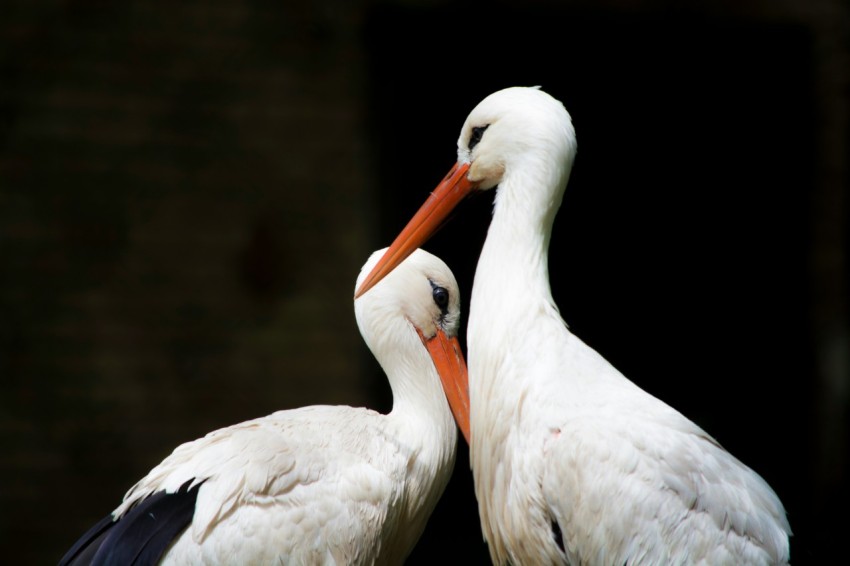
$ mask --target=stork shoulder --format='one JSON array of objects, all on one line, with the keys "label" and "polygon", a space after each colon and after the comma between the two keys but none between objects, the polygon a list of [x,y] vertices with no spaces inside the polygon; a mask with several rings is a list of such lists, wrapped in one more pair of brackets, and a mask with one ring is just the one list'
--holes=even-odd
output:
[{"label": "stork shoulder", "polygon": [[[151,494],[161,491],[172,493],[191,479],[190,487],[201,484],[192,525],[192,538],[200,544],[219,522],[241,505],[276,506],[282,510],[299,508],[306,500],[320,500],[325,495],[324,513],[328,522],[335,515],[353,512],[372,514],[377,519],[386,513],[385,507],[396,500],[395,486],[403,485],[400,479],[406,469],[407,459],[385,436],[379,422],[382,416],[371,410],[339,406],[313,406],[276,413],[215,431],[199,439],[183,444],[128,491],[122,504],[114,512],[116,519]],[[363,428],[370,429],[370,434],[362,434]],[[337,497],[344,491],[347,498]]]}]

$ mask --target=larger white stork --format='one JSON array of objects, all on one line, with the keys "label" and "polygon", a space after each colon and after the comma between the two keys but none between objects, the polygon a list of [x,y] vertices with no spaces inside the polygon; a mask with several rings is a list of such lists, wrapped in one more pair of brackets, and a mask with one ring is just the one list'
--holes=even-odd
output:
[{"label": "larger white stork", "polygon": [[548,277],[548,252],[551,230],[573,163],[576,144],[572,122],[562,103],[535,88],[509,88],[488,96],[468,115],[458,141],[458,163],[401,233],[358,292],[359,297],[417,246],[424,242],[455,205],[469,192],[497,187],[493,217],[475,274],[467,336],[471,409],[471,460],[483,531],[493,559],[498,564],[777,564],[789,561],[789,527],[782,504],[765,481],[679,412],[636,386],[567,329],[552,298]]},{"label": "larger white stork", "polygon": [[[205,437],[182,445],[127,492],[122,505],[92,528],[65,556],[59,564],[250,564],[400,564],[412,550],[448,481],[454,464],[457,433],[451,411],[457,411],[458,422],[468,421],[468,407],[454,404],[467,399],[465,364],[457,341],[460,301],[454,275],[439,258],[420,250],[400,266],[398,275],[375,289],[374,295],[354,301],[357,322],[364,339],[387,374],[393,393],[393,408],[389,414],[345,406],[314,406],[284,411],[209,433]],[[358,284],[383,253],[374,253],[361,272]]]}]

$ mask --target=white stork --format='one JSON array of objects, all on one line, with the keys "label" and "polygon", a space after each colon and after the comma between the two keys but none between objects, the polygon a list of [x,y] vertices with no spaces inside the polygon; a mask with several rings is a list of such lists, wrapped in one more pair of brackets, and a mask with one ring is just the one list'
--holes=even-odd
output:
[{"label": "white stork", "polygon": [[499,564],[779,564],[788,562],[790,530],[782,504],[765,481],[679,412],[637,387],[597,353],[569,331],[553,301],[548,278],[548,249],[553,221],[567,183],[577,146],[570,117],[560,102],[536,88],[508,88],[486,97],[468,116],[458,139],[458,163],[408,224],[355,296],[360,296],[403,259],[409,251],[424,242],[458,202],[471,191],[497,188],[492,220],[475,274],[468,329],[469,388],[471,405],[471,460],[482,527],[493,561]]},{"label": "white stork", "polygon": [[[414,547],[450,477],[454,465],[457,435],[452,410],[458,411],[457,421],[468,422],[468,407],[453,404],[467,399],[465,365],[457,340],[460,303],[456,280],[446,265],[436,257],[421,250],[412,254],[394,277],[354,303],[357,322],[364,339],[386,373],[393,393],[393,409],[387,416],[368,409],[343,406],[313,406],[283,411],[211,432],[204,437],[182,445],[127,492],[122,504],[81,538],[63,558],[60,564],[348,564],[401,564]],[[358,284],[384,251],[374,253],[361,271]]]}]

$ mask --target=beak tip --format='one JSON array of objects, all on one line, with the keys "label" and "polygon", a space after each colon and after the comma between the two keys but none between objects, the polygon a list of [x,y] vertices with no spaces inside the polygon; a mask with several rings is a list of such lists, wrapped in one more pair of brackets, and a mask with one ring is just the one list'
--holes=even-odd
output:
[{"label": "beak tip", "polygon": [[374,274],[370,274],[359,286],[356,290],[354,297],[355,300],[359,298],[371,289],[374,285],[373,281],[374,279]]}]

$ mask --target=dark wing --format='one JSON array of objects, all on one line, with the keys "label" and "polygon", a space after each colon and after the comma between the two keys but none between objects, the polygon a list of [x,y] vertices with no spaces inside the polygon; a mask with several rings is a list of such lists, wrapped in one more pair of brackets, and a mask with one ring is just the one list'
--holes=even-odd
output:
[{"label": "dark wing", "polygon": [[111,514],[100,521],[78,540],[59,562],[59,566],[153,565],[159,562],[168,547],[192,521],[200,483],[189,489],[192,480],[188,480],[175,493],[169,494],[164,491],[156,492],[133,507],[117,521],[113,521]]},{"label": "dark wing", "polygon": [[102,543],[105,536],[109,533],[115,522],[111,514],[105,517],[86,532],[66,553],[59,562],[59,566],[65,566],[91,564],[93,556]]}]

